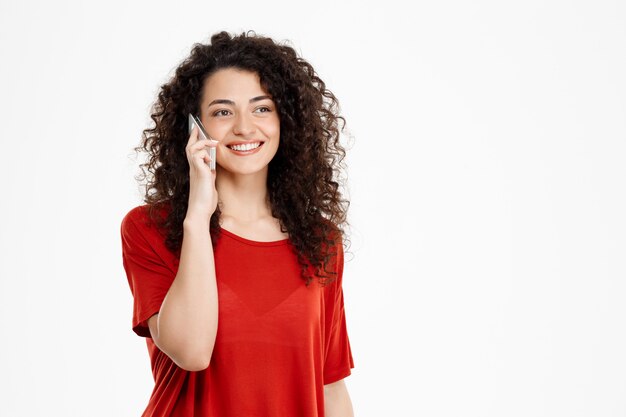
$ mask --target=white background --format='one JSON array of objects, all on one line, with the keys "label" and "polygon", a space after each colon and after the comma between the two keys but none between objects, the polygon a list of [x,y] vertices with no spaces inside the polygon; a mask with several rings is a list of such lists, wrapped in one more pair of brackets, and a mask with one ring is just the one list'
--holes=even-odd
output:
[{"label": "white background", "polygon": [[2,182],[0,245],[0,416],[139,416],[147,403],[153,384],[145,342],[131,331],[132,299],[122,265],[119,226],[124,214],[142,201],[135,179],[139,163],[132,150],[149,121],[149,110],[159,89],[195,42],[204,42],[221,29],[237,34],[250,29],[280,41],[289,40],[339,98],[352,140],[348,153],[351,241],[344,277],[346,313],[356,368],[346,380],[357,416],[524,416],[626,416],[626,263],[626,167],[626,4],[621,1],[444,1],[430,2],[296,1],[151,2],[1,1],[0,6],[0,171]]}]

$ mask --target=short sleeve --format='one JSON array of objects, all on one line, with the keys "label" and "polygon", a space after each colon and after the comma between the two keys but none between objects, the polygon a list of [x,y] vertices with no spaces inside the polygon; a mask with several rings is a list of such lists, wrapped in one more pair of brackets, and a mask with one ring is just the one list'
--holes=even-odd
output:
[{"label": "short sleeve", "polygon": [[130,211],[121,222],[121,236],[123,265],[133,298],[132,330],[138,335],[144,337],[151,337],[147,321],[151,316],[159,312],[162,303],[174,279],[176,274],[171,264],[167,262],[167,250],[162,238],[159,234],[147,227],[141,219],[141,206]]},{"label": "short sleeve", "polygon": [[326,289],[326,329],[324,373],[324,385],[332,383],[351,375],[351,370],[354,366],[350,343],[347,331],[342,283],[343,279],[343,268],[344,264],[342,244],[340,240],[334,249],[337,251],[336,264],[337,277]]}]

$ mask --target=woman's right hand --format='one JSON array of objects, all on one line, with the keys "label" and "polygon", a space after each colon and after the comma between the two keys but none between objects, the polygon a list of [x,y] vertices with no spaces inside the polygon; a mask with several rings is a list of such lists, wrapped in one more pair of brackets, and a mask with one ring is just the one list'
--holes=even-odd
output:
[{"label": "woman's right hand", "polygon": [[217,190],[215,186],[216,171],[211,171],[209,164],[210,158],[208,148],[217,146],[217,141],[199,139],[198,128],[196,125],[192,131],[185,149],[190,168],[189,177],[190,183],[188,207],[186,218],[192,217],[200,219],[204,219],[209,223],[211,215],[216,211],[218,198]]}]

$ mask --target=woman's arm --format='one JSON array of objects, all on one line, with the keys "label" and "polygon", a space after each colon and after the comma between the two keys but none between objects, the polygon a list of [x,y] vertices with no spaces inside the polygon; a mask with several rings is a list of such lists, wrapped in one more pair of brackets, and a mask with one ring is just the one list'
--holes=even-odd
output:
[{"label": "woman's arm", "polygon": [[151,317],[148,322],[152,338],[157,347],[173,360],[178,366],[189,371],[198,371],[208,368],[214,346],[218,322],[218,299],[213,252],[208,221],[185,218],[184,223],[184,232],[178,272],[163,302],[159,313]]},{"label": "woman's arm", "polygon": [[352,405],[347,388],[343,379],[324,386],[325,412],[326,417],[354,417]]}]

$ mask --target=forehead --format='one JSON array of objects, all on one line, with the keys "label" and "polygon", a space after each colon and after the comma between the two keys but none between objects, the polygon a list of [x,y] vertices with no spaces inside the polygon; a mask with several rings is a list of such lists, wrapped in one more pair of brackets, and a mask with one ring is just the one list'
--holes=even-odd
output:
[{"label": "forehead", "polygon": [[204,83],[203,91],[205,99],[214,98],[232,98],[238,96],[250,96],[265,93],[260,83],[260,77],[254,72],[231,68],[227,68],[218,70],[206,79]]}]

